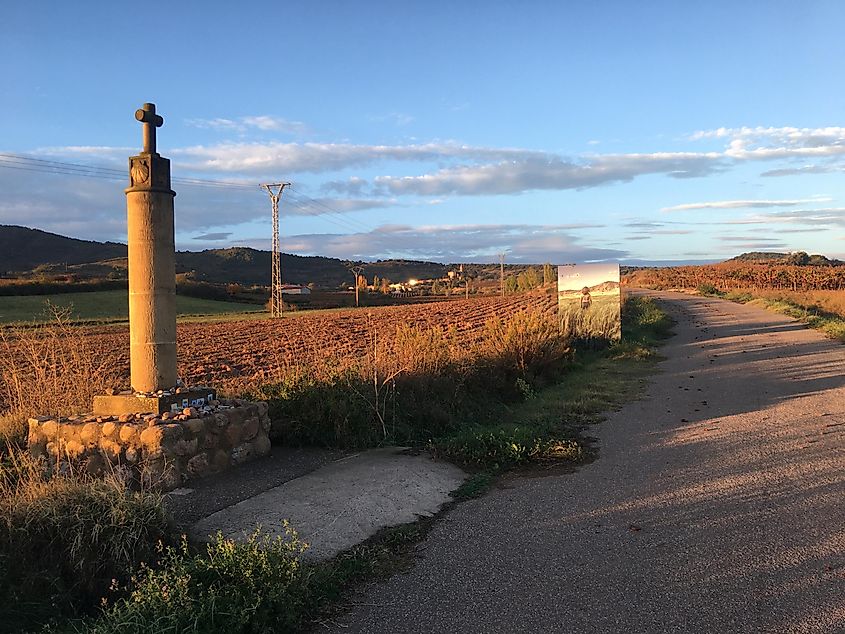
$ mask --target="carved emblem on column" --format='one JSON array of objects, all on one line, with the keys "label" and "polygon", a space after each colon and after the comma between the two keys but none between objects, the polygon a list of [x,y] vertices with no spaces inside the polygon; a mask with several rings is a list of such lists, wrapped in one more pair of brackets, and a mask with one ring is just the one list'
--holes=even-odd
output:
[{"label": "carved emblem on column", "polygon": [[140,158],[133,160],[130,170],[131,185],[132,187],[145,184],[149,180],[150,170],[149,163],[147,159]]}]

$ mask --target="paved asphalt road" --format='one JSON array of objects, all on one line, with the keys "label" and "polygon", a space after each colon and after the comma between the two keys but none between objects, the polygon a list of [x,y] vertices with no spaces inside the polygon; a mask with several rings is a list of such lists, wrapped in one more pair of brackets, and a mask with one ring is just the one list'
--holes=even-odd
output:
[{"label": "paved asphalt road", "polygon": [[362,589],[353,596],[351,610],[330,629],[340,632],[711,632],[845,632],[845,347],[784,317],[723,301],[672,294],[659,295],[678,322],[677,335],[662,349],[666,359],[643,400],[631,403],[593,431],[600,440],[600,459],[572,474],[539,478],[516,478],[482,498],[459,505],[440,522],[421,546],[419,562],[408,572]]}]

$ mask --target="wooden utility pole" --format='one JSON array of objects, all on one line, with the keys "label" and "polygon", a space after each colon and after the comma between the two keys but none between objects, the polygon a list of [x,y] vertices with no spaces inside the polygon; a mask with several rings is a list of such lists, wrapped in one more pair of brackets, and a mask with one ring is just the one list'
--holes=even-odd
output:
[{"label": "wooden utility pole", "polygon": [[499,256],[500,270],[500,288],[501,296],[503,297],[505,296],[504,275],[504,263],[506,252],[501,252],[497,255]]},{"label": "wooden utility pole", "polygon": [[274,183],[260,185],[270,196],[272,207],[272,213],[273,233],[271,259],[271,317],[280,317],[283,311],[282,285],[280,257],[279,218],[278,202],[284,189],[290,186],[290,183]]}]

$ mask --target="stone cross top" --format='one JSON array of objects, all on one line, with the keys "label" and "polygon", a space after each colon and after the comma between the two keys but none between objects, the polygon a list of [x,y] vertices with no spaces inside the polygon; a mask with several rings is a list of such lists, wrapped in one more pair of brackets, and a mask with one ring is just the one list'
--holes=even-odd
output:
[{"label": "stone cross top", "polygon": [[135,114],[135,118],[143,124],[143,152],[130,158],[130,186],[127,191],[129,283],[130,355],[131,386],[138,392],[153,392],[175,388],[177,381],[175,287],[174,193],[171,189],[170,162],[156,152],[156,127],[163,125],[163,118],[155,113],[155,104],[146,103]]},{"label": "stone cross top", "polygon": [[143,152],[149,154],[156,154],[156,128],[162,126],[164,122],[163,118],[155,113],[155,104],[149,103],[144,103],[141,109],[136,110],[135,117],[138,121],[143,123]]}]

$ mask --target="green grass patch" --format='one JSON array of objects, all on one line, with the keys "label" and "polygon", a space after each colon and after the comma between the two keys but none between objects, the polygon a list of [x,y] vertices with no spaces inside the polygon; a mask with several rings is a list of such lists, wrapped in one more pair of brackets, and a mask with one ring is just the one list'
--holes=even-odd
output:
[{"label": "green grass patch", "polygon": [[539,424],[518,425],[506,423],[492,426],[475,425],[467,427],[432,444],[435,454],[457,462],[463,465],[498,472],[531,462],[554,460],[564,460],[577,461],[583,456],[583,448],[575,438],[565,438],[551,429]]},{"label": "green grass patch", "polygon": [[490,489],[495,480],[495,475],[486,470],[473,474],[463,482],[459,488],[449,494],[457,500],[462,500],[473,499],[481,496]]},{"label": "green grass patch", "polygon": [[[116,322],[128,320],[128,292],[124,290],[103,291],[23,296],[0,296],[0,323],[49,322],[53,318],[51,313],[47,308],[47,302],[62,309],[69,309],[72,321]],[[218,315],[250,313],[259,310],[256,305],[203,299],[176,295],[176,307],[178,316],[199,315]]]},{"label": "green grass patch", "polygon": [[748,304],[786,315],[806,324],[810,327],[824,332],[827,336],[845,342],[845,318],[839,315],[825,311],[817,306],[806,306],[784,298],[771,298],[759,297],[750,292],[741,292],[731,291],[722,295],[725,299],[739,303]]}]

